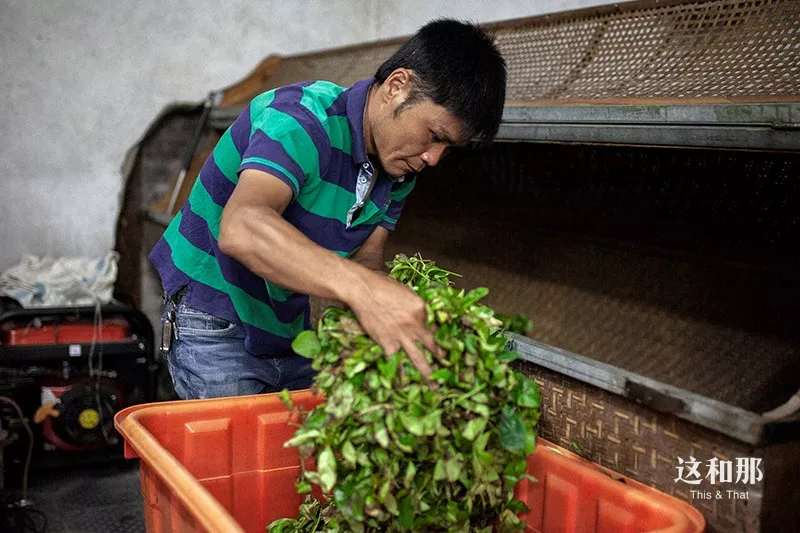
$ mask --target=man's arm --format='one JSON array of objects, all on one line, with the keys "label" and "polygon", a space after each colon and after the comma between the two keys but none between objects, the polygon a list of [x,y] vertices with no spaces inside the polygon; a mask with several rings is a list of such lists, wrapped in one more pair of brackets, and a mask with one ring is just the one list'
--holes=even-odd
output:
[{"label": "man's arm", "polygon": [[[425,327],[426,313],[424,302],[409,288],[353,261],[348,261],[314,243],[283,218],[282,214],[292,198],[292,191],[282,180],[259,170],[245,169],[223,211],[218,242],[222,252],[238,260],[256,274],[288,289],[320,297],[342,301],[354,311],[365,331],[389,354],[403,348],[416,366],[426,377],[432,370],[416,342],[420,342],[430,350],[437,350],[432,332]],[[381,238],[380,232],[368,249],[373,248]]]},{"label": "man's arm", "polygon": [[381,273],[385,273],[385,262],[384,249],[390,233],[386,228],[377,226],[368,238],[353,256],[352,260],[370,269]]}]

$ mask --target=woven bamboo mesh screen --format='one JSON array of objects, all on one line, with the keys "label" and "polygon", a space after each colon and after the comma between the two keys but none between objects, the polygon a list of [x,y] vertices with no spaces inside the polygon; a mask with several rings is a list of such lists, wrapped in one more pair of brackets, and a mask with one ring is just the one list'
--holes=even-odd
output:
[{"label": "woven bamboo mesh screen", "polygon": [[739,1],[721,0],[660,6],[650,2],[628,12],[587,14],[553,23],[543,18],[520,26],[497,30],[496,38],[509,67],[508,100],[558,99],[752,97],[798,96],[800,88],[800,3],[794,0],[774,1]]},{"label": "woven bamboo mesh screen", "polygon": [[441,165],[424,171],[389,242],[387,252],[417,253],[465,276],[457,283],[464,287],[486,286],[491,290],[486,302],[502,312],[528,314],[534,321],[533,339],[759,413],[775,407],[800,388],[800,335],[797,328],[799,286],[796,243],[800,238],[800,189],[796,177],[800,158],[793,154],[636,147],[499,143],[482,150],[455,150]]},{"label": "woven bamboo mesh screen", "polygon": [[[770,0],[686,2],[656,2],[649,0],[491,25],[490,29],[508,65],[507,99],[511,101],[634,98],[735,98],[759,100],[800,96],[800,3],[796,0]],[[402,39],[356,46],[327,52],[284,58],[277,74],[268,80],[264,90],[310,79],[325,79],[347,86],[357,80],[372,76],[380,64],[400,46]]]},{"label": "woven bamboo mesh screen", "polygon": [[[580,453],[593,461],[694,505],[703,513],[707,521],[706,533],[766,533],[775,529],[760,528],[762,509],[758,494],[773,488],[766,486],[780,476],[780,464],[765,461],[763,469],[765,481],[747,486],[753,498],[748,500],[732,498],[705,500],[692,497],[691,491],[696,486],[675,482],[677,458],[695,457],[704,463],[712,457],[723,460],[760,455],[760,451],[707,429],[668,414],[658,413],[625,398],[596,388],[579,380],[534,365],[518,365],[521,371],[536,380],[540,387],[543,413],[538,429],[540,436]],[[741,484],[719,482],[714,488],[722,491],[743,489]],[[782,488],[791,490],[788,485],[778,485],[778,491]]]},{"label": "woven bamboo mesh screen", "polygon": [[381,63],[393,54],[399,48],[400,42],[370,44],[322,53],[291,57],[283,59],[278,72],[268,79],[264,91],[297,82],[315,79],[321,79],[334,82],[342,86],[349,86],[359,80],[372,77]]}]

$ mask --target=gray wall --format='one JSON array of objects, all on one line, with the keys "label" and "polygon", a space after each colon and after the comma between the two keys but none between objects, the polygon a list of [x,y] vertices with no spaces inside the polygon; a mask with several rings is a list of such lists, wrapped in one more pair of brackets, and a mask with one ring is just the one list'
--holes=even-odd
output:
[{"label": "gray wall", "polygon": [[0,272],[19,261],[22,254],[63,256],[100,255],[112,247],[122,183],[120,167],[127,149],[134,144],[158,112],[171,101],[200,101],[208,91],[231,85],[249,72],[263,58],[272,53],[291,54],[408,34],[432,18],[449,15],[482,23],[607,3],[601,0],[533,0],[494,1],[400,0],[396,1],[342,0],[281,1],[277,0],[140,0],[132,3],[107,0],[0,0],[0,184]]}]

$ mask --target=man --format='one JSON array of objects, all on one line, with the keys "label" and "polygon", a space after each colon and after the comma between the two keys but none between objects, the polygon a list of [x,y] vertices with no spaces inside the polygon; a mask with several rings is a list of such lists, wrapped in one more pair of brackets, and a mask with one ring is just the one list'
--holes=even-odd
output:
[{"label": "man", "polygon": [[189,198],[149,256],[159,273],[167,298],[164,319],[169,347],[167,358],[175,389],[181,398],[210,398],[310,387],[313,375],[309,361],[291,352],[292,339],[309,325],[309,295],[341,301],[353,310],[363,328],[388,354],[403,349],[424,376],[431,371],[421,347],[436,350],[433,333],[425,327],[425,304],[413,291],[383,274],[385,243],[421,170],[437,164],[450,146],[490,141],[497,132],[505,97],[505,64],[490,37],[477,27],[448,19],[427,24],[380,67],[374,79],[362,81],[347,89],[322,81],[287,86],[258,95],[225,133],[203,167]]}]

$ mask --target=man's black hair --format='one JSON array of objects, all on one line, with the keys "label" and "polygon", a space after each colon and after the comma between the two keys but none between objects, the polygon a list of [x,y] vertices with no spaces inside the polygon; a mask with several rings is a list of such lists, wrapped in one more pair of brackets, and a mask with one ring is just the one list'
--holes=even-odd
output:
[{"label": "man's black hair", "polygon": [[505,100],[506,72],[505,62],[495,45],[491,36],[478,26],[450,19],[439,19],[426,24],[391,57],[380,66],[375,76],[378,83],[382,84],[392,72],[399,68],[407,68],[413,71],[411,93],[400,109],[414,104],[423,98],[428,98],[445,109],[464,123],[466,139],[483,143],[490,142],[497,133]]}]

